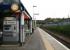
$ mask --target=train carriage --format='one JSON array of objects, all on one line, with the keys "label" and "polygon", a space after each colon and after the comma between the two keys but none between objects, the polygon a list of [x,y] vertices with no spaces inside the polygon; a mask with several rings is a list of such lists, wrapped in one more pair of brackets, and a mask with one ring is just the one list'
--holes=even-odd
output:
[{"label": "train carriage", "polygon": [[[32,33],[32,21],[31,17],[25,8],[21,3],[20,0],[0,0],[0,32],[2,36],[1,35],[1,40],[0,41],[2,41],[4,43],[9,43],[7,42],[14,43],[21,43],[21,45],[24,41],[25,43],[26,33],[26,32],[31,33]],[[27,26],[28,29],[26,29]],[[27,23],[29,24],[26,24]],[[28,30],[30,31],[27,31]]]}]

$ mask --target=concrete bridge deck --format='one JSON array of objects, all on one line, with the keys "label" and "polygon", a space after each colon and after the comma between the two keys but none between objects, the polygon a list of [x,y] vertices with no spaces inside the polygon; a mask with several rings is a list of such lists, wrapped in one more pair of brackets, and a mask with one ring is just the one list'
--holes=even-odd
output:
[{"label": "concrete bridge deck", "polygon": [[0,50],[70,50],[68,48],[54,38],[47,33],[41,29],[40,28],[36,28],[36,31],[35,29],[34,33],[29,39],[25,45],[21,47],[17,46],[0,46]]}]

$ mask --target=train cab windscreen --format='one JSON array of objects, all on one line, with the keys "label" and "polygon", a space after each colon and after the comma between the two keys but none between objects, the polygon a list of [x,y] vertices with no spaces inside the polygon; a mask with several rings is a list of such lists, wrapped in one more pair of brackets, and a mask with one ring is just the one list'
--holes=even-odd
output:
[{"label": "train cab windscreen", "polygon": [[[19,0],[0,0],[0,31],[3,31],[3,22],[5,17],[8,17],[15,16],[15,12],[13,12],[19,10]],[[15,5],[15,9],[14,7]]]},{"label": "train cab windscreen", "polygon": [[19,0],[0,0],[0,3],[19,3]]}]

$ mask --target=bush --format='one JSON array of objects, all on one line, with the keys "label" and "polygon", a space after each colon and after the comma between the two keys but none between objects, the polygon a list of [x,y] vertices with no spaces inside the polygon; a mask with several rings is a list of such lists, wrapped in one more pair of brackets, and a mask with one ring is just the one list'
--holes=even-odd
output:
[{"label": "bush", "polygon": [[45,28],[52,31],[56,32],[61,33],[67,36],[70,36],[70,25],[65,25],[59,26],[60,25],[56,26],[48,26],[43,28]]}]

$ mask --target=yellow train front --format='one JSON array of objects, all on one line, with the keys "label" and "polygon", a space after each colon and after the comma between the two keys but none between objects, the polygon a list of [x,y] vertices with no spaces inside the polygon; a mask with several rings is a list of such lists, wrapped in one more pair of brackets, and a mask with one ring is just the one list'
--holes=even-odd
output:
[{"label": "yellow train front", "polygon": [[[28,32],[28,34],[31,34],[32,33],[32,27],[31,26],[32,26],[32,20],[31,17],[27,11],[24,6],[22,6],[22,4],[21,4],[20,0],[0,0],[0,34],[1,36],[0,36],[0,41],[4,44],[4,43],[10,43],[10,44],[13,44],[13,43],[20,43],[20,44],[23,44],[25,42],[26,36]],[[28,25],[27,23],[29,23]],[[27,29],[28,31],[26,31]],[[26,28],[26,27],[28,27]],[[27,26],[26,25],[27,25]]]}]

